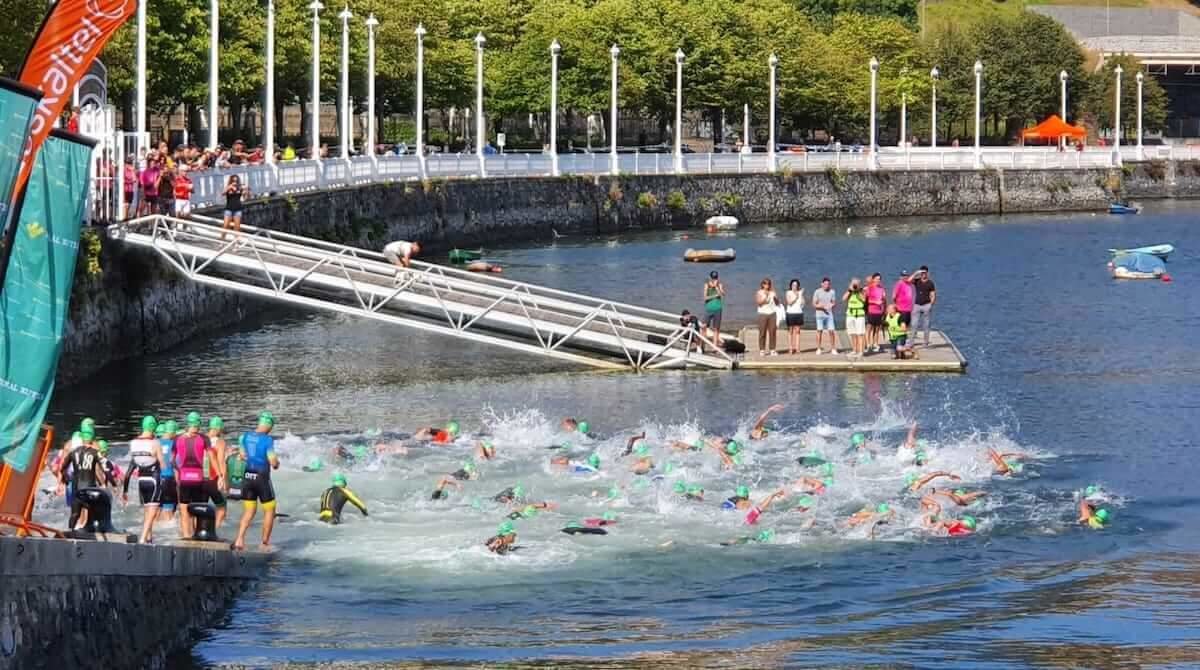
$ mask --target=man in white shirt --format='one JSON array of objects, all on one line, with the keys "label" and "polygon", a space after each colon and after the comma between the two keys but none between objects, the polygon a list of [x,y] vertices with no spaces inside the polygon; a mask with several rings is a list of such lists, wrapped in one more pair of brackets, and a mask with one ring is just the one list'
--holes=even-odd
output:
[{"label": "man in white shirt", "polygon": [[829,333],[831,353],[837,355],[837,336],[833,309],[836,303],[836,296],[831,287],[831,280],[827,277],[822,280],[820,288],[814,291],[812,295],[812,301],[816,317],[817,342],[815,354],[819,355],[823,352],[821,348],[825,332]]}]

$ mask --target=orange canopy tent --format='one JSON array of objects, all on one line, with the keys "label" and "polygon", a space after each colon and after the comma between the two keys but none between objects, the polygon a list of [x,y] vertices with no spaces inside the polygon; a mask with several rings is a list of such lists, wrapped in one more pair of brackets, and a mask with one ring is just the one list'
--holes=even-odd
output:
[{"label": "orange canopy tent", "polygon": [[1021,136],[1022,140],[1041,140],[1056,141],[1063,137],[1075,140],[1085,140],[1087,132],[1083,127],[1071,125],[1065,122],[1057,115],[1052,115],[1038,125],[1022,130]]}]

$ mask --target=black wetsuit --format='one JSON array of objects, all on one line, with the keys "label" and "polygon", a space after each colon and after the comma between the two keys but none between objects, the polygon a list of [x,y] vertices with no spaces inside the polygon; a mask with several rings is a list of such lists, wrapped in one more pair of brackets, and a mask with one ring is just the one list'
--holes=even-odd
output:
[{"label": "black wetsuit", "polygon": [[71,452],[68,459],[74,474],[71,484],[73,487],[74,493],[68,527],[73,530],[82,512],[83,506],[78,494],[81,489],[99,487],[96,471],[100,460],[99,452],[94,447],[83,445]]},{"label": "black wetsuit", "polygon": [[493,497],[493,502],[508,503],[519,502],[515,493],[514,489],[511,487],[502,491]]},{"label": "black wetsuit", "polygon": [[358,508],[364,516],[368,516],[366,505],[346,487],[334,486],[329,488],[322,494],[321,503],[320,520],[336,525],[341,523],[341,513],[347,501]]}]

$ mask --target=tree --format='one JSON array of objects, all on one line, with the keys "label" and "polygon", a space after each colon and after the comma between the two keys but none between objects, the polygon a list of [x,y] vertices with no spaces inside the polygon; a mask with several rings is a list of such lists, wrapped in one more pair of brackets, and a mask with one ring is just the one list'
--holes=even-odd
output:
[{"label": "tree", "polygon": [[[1094,121],[1097,130],[1102,128],[1111,131],[1113,126],[1116,82],[1115,68],[1119,65],[1122,69],[1121,114],[1122,138],[1136,137],[1137,111],[1137,95],[1136,74],[1146,69],[1135,57],[1124,54],[1107,59],[1101,68],[1091,75],[1088,93],[1082,104],[1084,114]],[[1168,99],[1166,93],[1154,76],[1143,76],[1143,131],[1154,132],[1164,129],[1166,125]]]}]

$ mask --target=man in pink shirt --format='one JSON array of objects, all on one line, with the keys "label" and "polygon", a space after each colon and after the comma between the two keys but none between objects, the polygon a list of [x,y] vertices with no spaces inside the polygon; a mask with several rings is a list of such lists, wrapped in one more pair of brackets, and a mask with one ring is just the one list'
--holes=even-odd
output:
[{"label": "man in pink shirt", "polygon": [[900,315],[900,322],[906,325],[911,325],[911,318],[914,302],[915,292],[910,274],[907,270],[902,270],[900,274],[900,278],[893,287],[892,294],[892,302],[896,307]]}]

